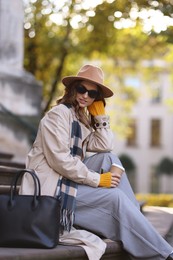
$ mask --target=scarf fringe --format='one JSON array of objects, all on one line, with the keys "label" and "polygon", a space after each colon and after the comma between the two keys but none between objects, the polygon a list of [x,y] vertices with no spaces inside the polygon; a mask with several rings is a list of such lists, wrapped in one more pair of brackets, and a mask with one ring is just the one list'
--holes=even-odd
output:
[{"label": "scarf fringe", "polygon": [[61,232],[66,231],[70,232],[71,229],[73,225],[75,216],[74,211],[72,211],[68,209],[62,209],[61,212],[60,224],[61,226]]}]

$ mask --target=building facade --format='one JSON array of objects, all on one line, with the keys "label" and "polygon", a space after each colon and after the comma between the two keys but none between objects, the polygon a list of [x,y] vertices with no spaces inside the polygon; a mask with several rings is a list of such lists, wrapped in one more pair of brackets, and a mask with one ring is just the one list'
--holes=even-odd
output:
[{"label": "building facade", "polygon": [[138,91],[140,93],[138,101],[135,105],[131,114],[132,119],[131,128],[131,135],[120,141],[116,135],[115,148],[116,146],[116,153],[120,156],[125,154],[131,158],[135,165],[135,170],[130,173],[127,172],[132,185],[136,193],[147,193],[149,192],[158,193],[162,192],[167,193],[173,193],[173,170],[171,174],[159,174],[157,166],[164,157],[173,160],[173,113],[167,103],[170,98],[173,98],[172,81],[170,71],[163,66],[156,79],[145,82],[140,79],[134,79],[139,81]]}]

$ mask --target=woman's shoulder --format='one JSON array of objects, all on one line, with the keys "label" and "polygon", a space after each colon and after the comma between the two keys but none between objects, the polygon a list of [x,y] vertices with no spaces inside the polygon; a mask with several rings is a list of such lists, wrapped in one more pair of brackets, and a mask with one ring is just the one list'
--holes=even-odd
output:
[{"label": "woman's shoulder", "polygon": [[60,105],[57,105],[51,108],[48,112],[48,114],[55,113],[59,113],[57,114],[62,113],[70,113],[70,109],[68,108],[71,108],[63,104],[58,104]]},{"label": "woman's shoulder", "polygon": [[45,118],[47,117],[49,118],[53,117],[53,118],[57,117],[56,118],[58,117],[59,118],[61,117],[65,119],[66,118],[70,117],[71,115],[71,110],[69,106],[63,104],[59,104],[57,105],[56,105],[53,107],[46,113]]}]

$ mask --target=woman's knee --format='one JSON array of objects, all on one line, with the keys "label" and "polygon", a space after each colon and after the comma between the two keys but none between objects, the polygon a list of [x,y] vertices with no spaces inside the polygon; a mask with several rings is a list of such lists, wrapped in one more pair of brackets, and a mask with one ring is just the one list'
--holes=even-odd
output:
[{"label": "woman's knee", "polygon": [[112,165],[114,163],[118,164],[122,166],[122,164],[120,160],[116,154],[112,152],[106,152],[102,153],[99,153],[99,156],[102,156],[104,160],[105,159],[110,161],[110,165]]},{"label": "woman's knee", "polygon": [[119,159],[116,154],[115,154],[112,152],[102,152],[98,153],[92,156],[96,158],[100,158],[105,159],[103,158],[109,159],[111,163],[118,163],[118,161],[121,165],[121,163]]},{"label": "woman's knee", "polygon": [[111,165],[114,163],[121,165],[122,165],[119,159],[114,153],[110,152],[101,152],[103,153],[98,153],[91,156],[87,158],[83,161],[88,168],[98,172],[101,172],[101,170],[105,172],[110,170]]}]

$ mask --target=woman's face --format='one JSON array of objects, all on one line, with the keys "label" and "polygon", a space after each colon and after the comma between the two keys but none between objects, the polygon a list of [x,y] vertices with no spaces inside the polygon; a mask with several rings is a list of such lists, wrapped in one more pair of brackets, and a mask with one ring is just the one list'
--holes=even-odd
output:
[{"label": "woman's face", "polygon": [[78,86],[77,84],[76,91],[76,100],[79,104],[79,106],[83,108],[86,107],[87,107],[93,103],[95,99],[98,95],[98,90],[96,85],[87,81],[81,81]]}]

